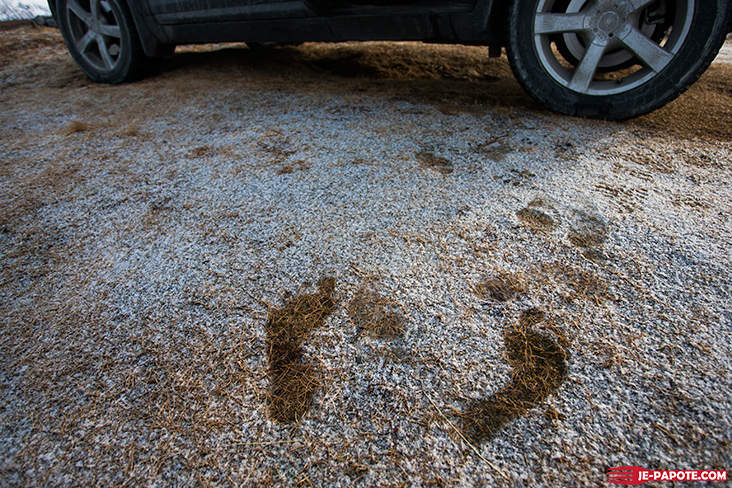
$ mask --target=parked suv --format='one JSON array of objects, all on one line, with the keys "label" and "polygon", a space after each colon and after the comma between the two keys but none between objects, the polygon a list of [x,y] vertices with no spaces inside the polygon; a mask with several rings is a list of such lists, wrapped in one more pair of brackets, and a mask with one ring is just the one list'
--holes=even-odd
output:
[{"label": "parked suv", "polygon": [[676,98],[702,75],[723,44],[732,19],[732,3],[728,0],[210,0],[49,0],[71,55],[86,74],[95,81],[116,84],[144,76],[159,66],[162,57],[172,53],[177,44],[242,41],[252,43],[281,43],[311,41],[402,40],[489,46],[491,55],[498,56],[504,46],[516,78],[530,95],[554,111],[570,115],[619,120],[646,114]]}]

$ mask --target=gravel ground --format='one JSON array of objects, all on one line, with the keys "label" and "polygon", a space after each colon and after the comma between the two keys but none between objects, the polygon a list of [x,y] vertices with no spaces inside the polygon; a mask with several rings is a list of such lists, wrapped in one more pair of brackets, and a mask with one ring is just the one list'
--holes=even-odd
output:
[{"label": "gravel ground", "polygon": [[567,118],[544,112],[521,92],[504,59],[488,60],[486,49],[387,43],[320,45],[256,50],[232,44],[181,49],[154,78],[117,87],[92,85],[74,68],[54,30],[24,27],[0,33],[0,325],[0,486],[600,486],[608,467],[630,465],[659,469],[732,469],[732,221],[732,67],[721,60],[685,96],[655,114],[623,124]]}]

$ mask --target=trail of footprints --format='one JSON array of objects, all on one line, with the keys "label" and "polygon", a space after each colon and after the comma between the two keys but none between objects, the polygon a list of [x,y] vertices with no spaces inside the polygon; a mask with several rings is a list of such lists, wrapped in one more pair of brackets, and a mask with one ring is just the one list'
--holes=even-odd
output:
[{"label": "trail of footprints", "polygon": [[[538,309],[530,309],[523,312],[518,321],[503,332],[506,357],[512,367],[511,380],[506,386],[488,397],[469,405],[461,417],[463,432],[478,443],[490,439],[509,421],[522,415],[538,405],[559,388],[566,378],[569,341],[555,329],[550,333],[537,331],[537,327],[547,320],[544,312]],[[336,285],[335,278],[324,278],[318,285],[318,291],[313,294],[304,294],[288,300],[282,307],[270,311],[266,327],[270,385],[268,405],[271,418],[282,423],[298,422],[309,409],[320,384],[319,365],[304,361],[302,346],[310,332],[320,327],[337,305],[333,295]],[[363,286],[348,305],[347,310],[359,334],[387,340],[403,337],[406,321],[395,303],[382,297],[370,286]],[[599,248],[606,239],[607,227],[598,219],[583,213],[577,213],[567,238],[574,246],[586,250]],[[512,300],[525,293],[525,284],[511,274],[503,274],[474,288],[480,299],[502,302]],[[534,200],[523,210],[516,213],[518,217],[534,230],[543,231],[554,229],[559,220],[552,205],[542,200]]]},{"label": "trail of footprints", "polygon": [[[566,375],[567,351],[553,337],[534,331],[534,326],[545,320],[544,312],[532,309],[523,313],[518,323],[504,332],[504,340],[508,359],[513,367],[510,383],[500,391],[470,406],[463,416],[463,430],[474,440],[479,442],[489,439],[508,421],[523,414],[540,403],[561,385]],[[266,325],[270,383],[268,403],[271,418],[282,423],[298,422],[309,409],[320,384],[319,365],[304,363],[302,345],[310,332],[320,327],[336,305],[334,298],[335,279],[327,278],[320,281],[317,293],[301,295],[286,302],[284,306],[271,311]],[[357,292],[347,309],[360,334],[382,339],[396,339],[404,335],[406,321],[393,302],[382,297],[373,289],[363,288]],[[503,301],[514,297],[523,291],[508,279],[484,285],[486,292],[496,300]]]},{"label": "trail of footprints", "polygon": [[[301,295],[286,302],[284,306],[270,311],[266,327],[270,385],[268,404],[271,418],[282,423],[297,422],[308,411],[320,383],[319,366],[315,364],[304,362],[302,345],[310,332],[322,326],[327,316],[332,312],[336,305],[333,295],[336,283],[334,278],[324,278],[318,285],[318,291],[314,294]],[[403,336],[405,320],[392,302],[381,297],[373,289],[361,288],[349,306],[349,312],[361,335],[384,339],[393,339]]]}]

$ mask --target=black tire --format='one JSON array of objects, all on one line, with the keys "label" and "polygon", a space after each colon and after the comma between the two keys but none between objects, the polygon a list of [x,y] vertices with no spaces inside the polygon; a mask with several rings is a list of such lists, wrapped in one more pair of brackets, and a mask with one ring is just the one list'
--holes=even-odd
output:
[{"label": "black tire", "polygon": [[89,78],[97,82],[117,84],[138,79],[159,68],[162,59],[148,57],[144,51],[132,17],[124,0],[57,0],[56,11],[60,30],[71,55],[79,66]]},{"label": "black tire", "polygon": [[[709,66],[724,42],[729,25],[730,5],[726,0],[514,0],[509,13],[509,40],[507,48],[510,63],[517,79],[532,97],[552,110],[569,115],[610,120],[625,120],[651,112],[674,100],[694,83]],[[569,54],[570,46],[575,50],[576,57]]]}]

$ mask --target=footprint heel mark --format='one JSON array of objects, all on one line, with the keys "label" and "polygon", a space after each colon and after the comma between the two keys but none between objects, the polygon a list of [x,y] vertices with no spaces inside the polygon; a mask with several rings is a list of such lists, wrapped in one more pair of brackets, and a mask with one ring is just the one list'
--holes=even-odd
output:
[{"label": "footprint heel mark", "polygon": [[439,157],[430,152],[422,151],[415,155],[421,166],[438,172],[444,175],[448,175],[454,172],[454,166],[450,161],[442,157]]},{"label": "footprint heel mark", "polygon": [[267,335],[267,353],[269,366],[270,388],[268,400],[269,412],[272,419],[282,423],[297,422],[310,408],[314,395],[320,384],[320,371],[317,364],[304,363],[302,344],[310,332],[322,326],[326,318],[333,310],[336,304],[333,298],[336,283],[334,278],[324,278],[318,285],[318,293],[301,295],[290,300],[281,308],[271,310],[265,327]]},{"label": "footprint heel mark", "polygon": [[477,442],[482,442],[490,439],[509,421],[522,415],[542,402],[563,383],[566,377],[568,356],[565,348],[558,342],[567,343],[563,337],[554,337],[533,330],[534,326],[544,321],[545,315],[543,311],[532,309],[522,313],[519,324],[504,331],[504,338],[508,359],[513,367],[510,383],[501,390],[471,406],[463,415],[463,429],[468,437]]},{"label": "footprint heel mark", "polygon": [[557,210],[551,203],[544,199],[540,198],[536,198],[529,203],[526,207],[516,212],[516,216],[533,230],[551,232],[561,224],[561,219]]},{"label": "footprint heel mark", "polygon": [[490,280],[474,286],[474,292],[479,299],[484,300],[489,300],[501,302],[506,302],[516,298],[525,293],[527,286],[525,280],[522,275],[506,272],[502,272]]},{"label": "footprint heel mark", "polygon": [[576,217],[572,223],[568,236],[570,243],[574,246],[580,248],[598,248],[603,246],[608,236],[608,227],[600,218],[581,212],[577,212]]}]

